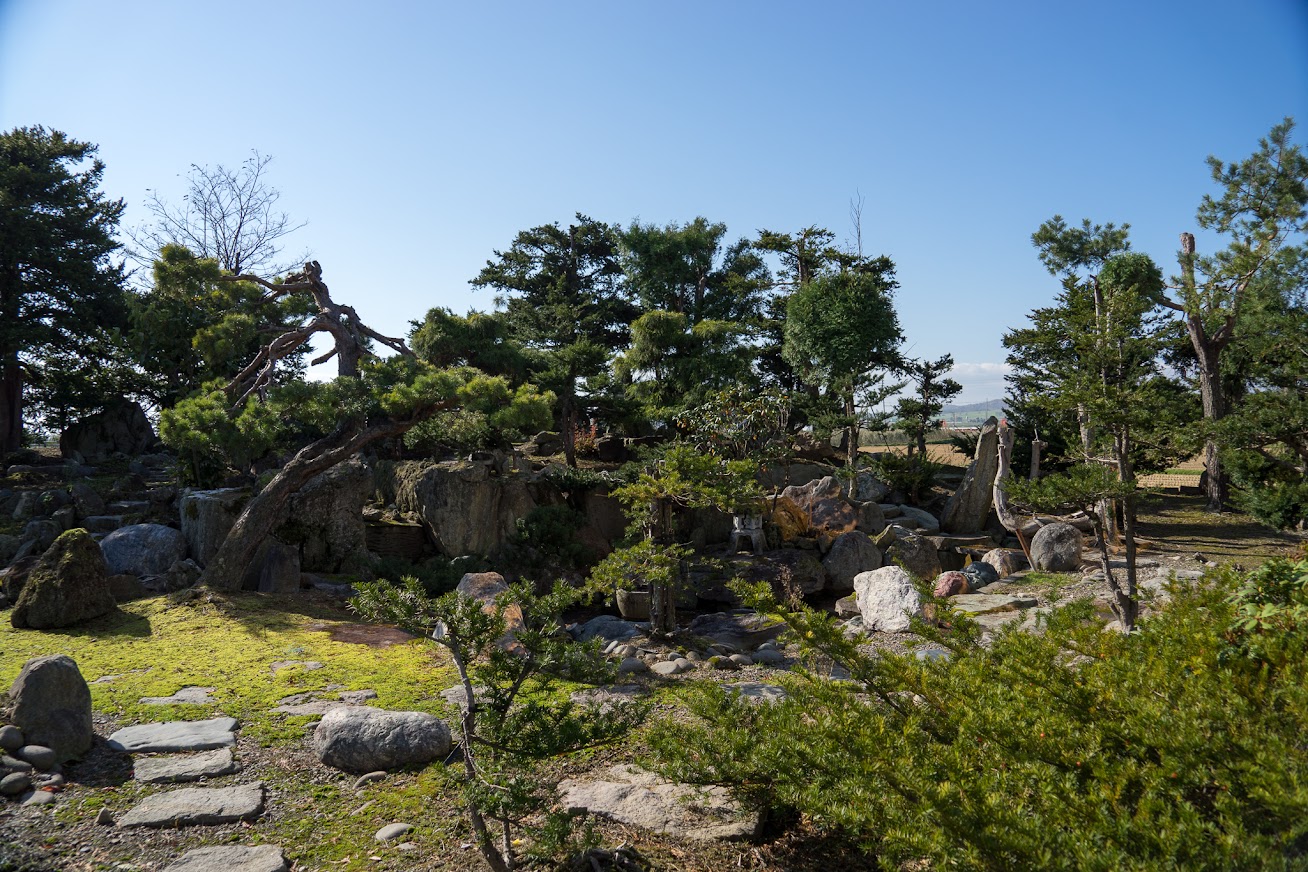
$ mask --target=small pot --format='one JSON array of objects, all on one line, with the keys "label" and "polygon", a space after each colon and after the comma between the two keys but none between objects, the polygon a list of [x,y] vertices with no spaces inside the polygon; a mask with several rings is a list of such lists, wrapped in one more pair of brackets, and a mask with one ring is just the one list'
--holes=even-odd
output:
[{"label": "small pot", "polygon": [[650,621],[650,612],[651,596],[648,590],[620,590],[616,591],[615,597],[618,610],[624,619],[635,621]]}]

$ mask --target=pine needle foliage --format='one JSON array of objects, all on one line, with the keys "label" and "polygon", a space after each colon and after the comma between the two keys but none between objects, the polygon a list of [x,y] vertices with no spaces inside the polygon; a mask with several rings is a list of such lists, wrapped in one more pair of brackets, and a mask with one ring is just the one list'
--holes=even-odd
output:
[{"label": "pine needle foliage", "polygon": [[772,705],[751,704],[720,688],[704,687],[693,701],[694,721],[661,721],[653,731],[651,754],[665,775],[696,783],[724,785],[778,821],[803,816],[813,827],[843,836],[886,868],[1007,870],[1308,869],[1308,715],[1308,639],[1304,633],[1286,635],[1277,649],[1278,669],[1231,641],[1244,620],[1235,571],[1222,569],[1197,588],[1172,588],[1173,602],[1129,636],[1104,632],[1087,603],[1055,611],[1040,634],[1004,630],[985,648],[975,625],[936,601],[944,630],[917,623],[918,635],[949,652],[948,658],[860,650],[825,613],[782,610],[760,589],[745,591],[754,605],[787,621],[806,652],[844,665],[851,678],[838,682],[810,673],[791,682],[787,699]]}]

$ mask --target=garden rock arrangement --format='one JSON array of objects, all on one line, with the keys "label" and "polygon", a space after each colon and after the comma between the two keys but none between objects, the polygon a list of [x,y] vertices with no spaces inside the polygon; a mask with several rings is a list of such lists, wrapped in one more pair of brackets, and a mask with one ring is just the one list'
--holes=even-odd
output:
[{"label": "garden rock arrangement", "polygon": [[427,763],[445,757],[451,749],[451,733],[444,721],[428,713],[389,711],[365,706],[337,708],[327,712],[314,731],[313,746],[320,760],[328,766],[350,772],[365,773]]},{"label": "garden rock arrangement", "polygon": [[60,535],[25,577],[9,620],[14,628],[53,629],[75,625],[109,613],[117,608],[107,580],[106,564],[99,547],[84,529],[72,529]]}]

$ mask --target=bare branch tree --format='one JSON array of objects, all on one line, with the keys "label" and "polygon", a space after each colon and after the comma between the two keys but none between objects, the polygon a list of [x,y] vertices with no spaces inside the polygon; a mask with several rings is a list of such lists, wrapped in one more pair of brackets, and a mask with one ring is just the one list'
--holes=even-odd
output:
[{"label": "bare branch tree", "polygon": [[285,271],[300,258],[279,262],[283,239],[304,226],[305,222],[293,223],[287,214],[275,208],[281,194],[266,181],[266,170],[272,158],[255,151],[235,170],[222,165],[211,167],[192,164],[188,176],[188,188],[180,206],[172,206],[151,190],[145,205],[153,217],[152,221],[128,232],[131,243],[128,254],[143,267],[152,264],[165,244],[181,244],[198,256],[216,260],[222,269],[234,273],[249,271],[275,275]]}]

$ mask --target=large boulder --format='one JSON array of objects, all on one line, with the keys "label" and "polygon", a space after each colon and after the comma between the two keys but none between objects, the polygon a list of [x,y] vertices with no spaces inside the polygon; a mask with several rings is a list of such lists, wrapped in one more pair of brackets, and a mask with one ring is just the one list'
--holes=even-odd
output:
[{"label": "large boulder", "polygon": [[981,429],[973,460],[969,465],[958,488],[947,502],[941,516],[941,528],[948,533],[974,533],[984,530],[992,505],[994,481],[998,470],[998,421],[992,416],[986,420]]},{"label": "large boulder", "polygon": [[864,532],[852,531],[840,535],[833,541],[830,550],[824,559],[823,564],[827,577],[827,588],[835,592],[844,594],[853,591],[853,579],[860,573],[880,568],[882,564],[882,556],[880,551],[869,537]]},{"label": "large boulder", "polygon": [[1031,542],[1030,549],[1032,566],[1038,570],[1061,572],[1070,572],[1080,570],[1083,539],[1081,532],[1074,526],[1060,521],[1045,526],[1038,530]]},{"label": "large boulder", "polygon": [[897,528],[896,533],[897,537],[894,543],[886,551],[886,563],[899,563],[910,573],[920,579],[927,580],[933,579],[940,575],[942,569],[935,545],[928,538]]},{"label": "large boulder", "polygon": [[807,533],[809,526],[808,514],[792,500],[784,497],[767,500],[767,521],[774,525],[782,542],[793,542]]},{"label": "large boulder", "polygon": [[859,473],[855,479],[854,492],[854,499],[864,502],[878,503],[887,498],[892,489],[889,485],[879,479],[871,472],[865,471]]},{"label": "large boulder", "polygon": [[940,529],[940,521],[930,512],[913,506],[901,505],[901,518],[910,520],[918,530],[926,534],[938,533]]},{"label": "large boulder", "polygon": [[116,611],[116,603],[107,580],[106,564],[99,547],[85,530],[76,528],[59,536],[28,575],[9,618],[14,628],[49,629],[71,626]]},{"label": "large boulder", "polygon": [[61,654],[35,658],[26,662],[9,691],[12,723],[22,731],[25,741],[52,749],[60,761],[79,757],[90,749],[93,739],[91,696],[88,686],[72,658]]},{"label": "large boulder", "polygon": [[921,616],[921,597],[910,576],[898,566],[888,566],[862,573],[854,579],[854,588],[865,629],[886,632],[904,632],[911,627],[910,616]]},{"label": "large boulder", "polygon": [[179,508],[181,530],[187,542],[191,557],[201,566],[205,566],[218,550],[251,495],[248,488],[223,488],[225,489],[188,491],[183,494]]},{"label": "large boulder", "polygon": [[437,549],[447,557],[493,554],[517,535],[517,521],[547,499],[538,500],[533,492],[533,476],[523,473],[494,475],[486,465],[467,461],[440,462],[409,462],[379,464],[378,479],[385,496],[402,512],[414,512],[420,517]]},{"label": "large boulder", "polygon": [[158,440],[142,407],[134,402],[119,400],[108,405],[102,412],[88,416],[68,427],[60,436],[59,443],[61,454],[67,458],[78,456],[87,461],[103,460],[116,453],[134,456],[149,450]]},{"label": "large boulder", "polygon": [[766,581],[779,596],[784,598],[792,592],[805,596],[824,590],[827,583],[827,571],[813,551],[794,549],[783,549],[766,553],[739,572],[746,582]]},{"label": "large boulder", "polygon": [[879,504],[874,502],[865,502],[857,506],[858,517],[856,529],[872,536],[879,535],[886,527],[887,523],[884,512]]},{"label": "large boulder", "polygon": [[360,461],[352,460],[337,465],[309,481],[289,502],[287,511],[288,519],[275,533],[278,539],[298,546],[302,568],[309,572],[341,572],[366,556],[366,525],[362,516],[363,505],[373,496],[374,484],[372,471]]},{"label": "large boulder", "polygon": [[323,718],[314,732],[313,745],[318,757],[324,764],[349,772],[365,773],[427,763],[445,757],[451,749],[451,734],[445,722],[430,714],[419,712],[397,712],[362,706],[350,706],[330,710]]},{"label": "large boulder", "polygon": [[791,486],[784,489],[781,496],[792,501],[808,515],[811,530],[821,533],[837,534],[854,530],[858,520],[858,514],[852,505],[845,499],[841,483],[833,476],[827,476],[800,486]]},{"label": "large boulder", "polygon": [[138,524],[120,528],[107,535],[99,544],[110,574],[120,574],[129,573],[140,577],[162,575],[175,563],[186,558],[188,545],[185,537],[180,530],[158,524]]}]

